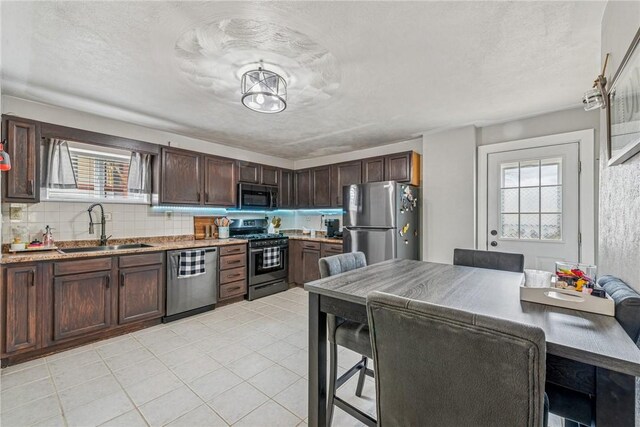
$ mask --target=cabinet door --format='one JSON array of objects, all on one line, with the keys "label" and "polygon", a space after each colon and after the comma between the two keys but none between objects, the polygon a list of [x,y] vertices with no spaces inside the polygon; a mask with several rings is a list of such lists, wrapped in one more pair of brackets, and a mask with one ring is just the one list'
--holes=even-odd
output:
[{"label": "cabinet door", "polygon": [[312,202],[313,207],[331,207],[331,166],[324,166],[312,169]]},{"label": "cabinet door", "polygon": [[343,187],[349,185],[362,183],[362,161],[355,161],[353,162],[338,164],[332,166],[331,177],[331,205],[335,207],[342,207]]},{"label": "cabinet door", "polygon": [[55,277],[53,283],[53,341],[59,341],[106,329],[111,326],[111,272],[107,271]]},{"label": "cabinet door", "polygon": [[122,324],[160,317],[164,314],[163,275],[164,269],[162,264],[151,265],[120,269],[119,297],[119,316],[118,323]]},{"label": "cabinet door", "polygon": [[277,186],[279,182],[279,169],[274,167],[268,166],[261,166],[261,183],[265,185]]},{"label": "cabinet door", "polygon": [[237,200],[237,162],[231,159],[212,157],[205,157],[205,193],[204,204],[218,206],[236,206]]},{"label": "cabinet door", "polygon": [[260,184],[260,165],[253,163],[245,162],[241,161],[239,168],[239,181],[245,183],[256,184]]},{"label": "cabinet door", "polygon": [[182,204],[201,204],[201,172],[200,168],[201,156],[197,153],[179,150],[167,149],[162,150],[161,190],[160,199],[161,203]]},{"label": "cabinet door", "polygon": [[279,208],[290,208],[294,206],[293,178],[293,173],[289,170],[280,170],[278,175],[280,175],[278,180],[279,184]]},{"label": "cabinet door", "polygon": [[406,182],[411,181],[412,152],[407,152],[387,156],[385,164],[385,180],[391,181]]},{"label": "cabinet door", "polygon": [[307,169],[305,170],[298,170],[294,172],[295,182],[295,208],[307,208],[311,207],[311,170]]},{"label": "cabinet door", "polygon": [[38,161],[39,155],[39,132],[38,125],[31,122],[12,119],[7,119],[5,123],[7,143],[5,149],[9,155],[12,168],[4,174],[5,200],[8,201],[13,200],[21,202],[39,202],[39,166]]},{"label": "cabinet door", "polygon": [[4,291],[6,298],[5,340],[4,353],[13,353],[37,348],[37,309],[36,300],[37,296],[36,275],[36,266],[19,266],[6,268],[6,279]]},{"label": "cabinet door", "polygon": [[385,161],[384,157],[378,157],[366,159],[362,161],[363,165],[363,183],[378,182],[385,180]]},{"label": "cabinet door", "polygon": [[311,281],[318,280],[320,277],[319,267],[318,262],[320,258],[320,250],[303,248],[302,251],[302,283],[306,283]]}]

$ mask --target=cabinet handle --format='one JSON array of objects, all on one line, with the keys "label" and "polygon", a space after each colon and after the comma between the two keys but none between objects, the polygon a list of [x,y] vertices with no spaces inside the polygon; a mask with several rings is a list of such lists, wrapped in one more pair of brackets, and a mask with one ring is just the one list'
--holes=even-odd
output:
[{"label": "cabinet handle", "polygon": [[125,281],[125,275],[126,274],[122,273],[120,275],[120,286],[123,287],[124,287]]},{"label": "cabinet handle", "polygon": [[35,286],[35,273],[32,269],[29,273],[30,273],[30,282],[32,287]]},{"label": "cabinet handle", "polygon": [[234,264],[242,262],[242,260],[238,259],[235,260],[227,261],[228,264]]},{"label": "cabinet handle", "polygon": [[106,288],[110,288],[110,284],[111,276],[109,275],[110,276],[106,276]]},{"label": "cabinet handle", "polygon": [[199,191],[197,194],[197,201],[200,202],[201,200],[201,194]]},{"label": "cabinet handle", "polygon": [[205,202],[208,203],[209,201],[209,193],[207,192],[205,192]]},{"label": "cabinet handle", "polygon": [[243,275],[240,273],[237,273],[229,275],[229,277],[235,277]]},{"label": "cabinet handle", "polygon": [[28,195],[33,195],[34,193],[34,181],[32,180],[27,180],[27,191]]}]

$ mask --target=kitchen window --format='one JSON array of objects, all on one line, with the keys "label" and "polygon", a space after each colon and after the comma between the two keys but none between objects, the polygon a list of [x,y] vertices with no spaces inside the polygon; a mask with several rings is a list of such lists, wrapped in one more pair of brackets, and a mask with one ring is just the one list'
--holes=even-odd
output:
[{"label": "kitchen window", "polygon": [[150,179],[151,169],[151,155],[138,153],[122,149],[56,139],[50,139],[44,148],[43,159],[44,193],[47,201],[73,201],[135,203],[146,204],[150,203],[151,191]]}]

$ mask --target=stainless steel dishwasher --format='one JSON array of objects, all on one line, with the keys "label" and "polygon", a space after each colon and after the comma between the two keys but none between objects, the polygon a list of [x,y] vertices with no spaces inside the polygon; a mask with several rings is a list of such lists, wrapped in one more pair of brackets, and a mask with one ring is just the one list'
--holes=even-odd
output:
[{"label": "stainless steel dishwasher", "polygon": [[213,309],[218,298],[218,248],[214,247],[203,248],[205,252],[205,273],[194,277],[179,278],[178,273],[180,253],[186,250],[168,251],[167,256],[167,268],[166,277],[167,281],[166,312],[163,322],[168,322]]}]

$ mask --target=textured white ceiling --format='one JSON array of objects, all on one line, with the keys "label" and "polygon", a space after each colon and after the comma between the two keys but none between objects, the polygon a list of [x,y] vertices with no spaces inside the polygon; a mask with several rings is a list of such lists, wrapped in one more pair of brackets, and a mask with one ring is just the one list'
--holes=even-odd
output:
[{"label": "textured white ceiling", "polygon": [[[599,71],[600,25],[605,2],[248,2],[2,2],[2,92],[9,94],[290,159],[301,159],[370,147],[409,138],[429,130],[469,124],[479,125],[575,106]],[[290,87],[287,111],[270,116],[253,112],[240,104],[239,74],[260,60],[286,76]]]}]

